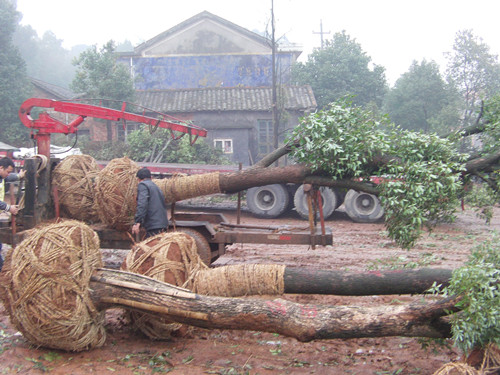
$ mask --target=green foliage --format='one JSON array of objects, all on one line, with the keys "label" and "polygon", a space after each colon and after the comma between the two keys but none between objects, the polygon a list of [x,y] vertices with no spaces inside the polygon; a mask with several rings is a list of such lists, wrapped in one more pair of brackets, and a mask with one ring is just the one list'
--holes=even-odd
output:
[{"label": "green foliage", "polygon": [[11,144],[15,146],[22,146],[29,138],[29,132],[20,122],[18,116],[18,110],[23,101],[29,97],[29,93],[30,88],[26,72],[26,66],[20,55],[18,49],[12,44],[12,38],[17,24],[20,20],[20,13],[17,12],[12,2],[8,0],[0,0],[0,138],[3,142]]},{"label": "green foliage", "polygon": [[[466,202],[477,210],[479,216],[484,218],[488,223],[492,216],[492,206],[496,203],[500,202],[500,167],[498,161],[491,165],[489,170],[486,170],[481,173],[476,173],[476,177],[481,179],[475,178],[473,183],[467,184],[472,187],[465,196]],[[498,153],[500,149],[500,95],[497,95],[485,101],[483,119],[484,131],[474,137],[479,138],[479,142],[476,141],[474,150],[476,159],[478,157],[487,158]]]},{"label": "green foliage", "polygon": [[432,290],[437,293],[441,293],[445,296],[460,296],[460,300],[456,305],[461,309],[460,313],[451,315],[452,332],[455,345],[466,352],[476,347],[483,347],[489,343],[500,344],[500,293],[499,289],[500,281],[500,238],[496,233],[491,239],[484,242],[475,248],[465,266],[454,271],[449,286],[444,288],[435,285]]},{"label": "green foliage", "polygon": [[372,64],[371,59],[362,49],[360,45],[346,33],[335,33],[332,40],[327,41],[324,49],[315,49],[308,59],[306,63],[297,63],[293,68],[292,73],[294,80],[301,84],[309,84],[313,89],[319,108],[325,108],[329,103],[348,95],[355,95],[355,103],[362,105],[373,103],[380,108],[387,88],[384,67]]},{"label": "green foliage", "polygon": [[466,203],[475,210],[478,217],[484,219],[487,224],[490,224],[491,220],[493,216],[493,207],[494,203],[500,199],[500,193],[492,189],[487,185],[483,183],[479,184],[474,184],[472,183],[466,186],[469,188],[466,190],[464,198]]},{"label": "green foliage", "polygon": [[[425,132],[431,131],[433,122],[432,119],[441,115],[454,100],[453,92],[446,84],[441,76],[438,65],[434,62],[428,62],[424,60],[420,64],[414,61],[410,67],[409,71],[405,73],[396,81],[395,85],[387,94],[384,101],[384,111],[388,113],[392,121],[406,129],[413,130],[421,130]],[[440,124],[441,126],[445,125],[447,129],[456,125],[455,118],[452,118],[453,122],[446,124]]]},{"label": "green foliage", "polygon": [[77,68],[77,73],[70,87],[74,91],[78,93],[84,93],[87,98],[99,98],[112,99],[120,101],[128,101],[133,102],[135,91],[133,85],[133,81],[129,71],[125,65],[116,62],[115,51],[115,45],[113,41],[109,41],[98,51],[95,45],[80,54],[78,58],[74,60],[74,64]]},{"label": "green foliage", "polygon": [[229,160],[225,157],[221,150],[217,150],[212,147],[203,139],[198,139],[194,145],[190,145],[189,138],[187,135],[178,140],[172,140],[169,130],[163,129],[157,129],[153,134],[146,128],[143,129],[133,132],[127,136],[128,149],[127,154],[132,160],[144,162],[181,163],[192,164],[230,164]]},{"label": "green foliage", "polygon": [[390,177],[381,186],[381,202],[385,209],[387,233],[401,246],[408,248],[413,246],[425,227],[429,229],[439,221],[452,221],[457,207],[462,189],[460,177],[463,166],[464,157],[456,153],[452,143],[433,134],[425,134],[408,131],[395,131],[390,134],[392,141],[392,153],[396,158],[388,167],[386,171]]},{"label": "green foliage", "polygon": [[481,135],[481,142],[483,146],[483,153],[488,154],[496,152],[500,149],[500,93],[486,100],[484,107],[484,115],[485,131]]},{"label": "green foliage", "polygon": [[[329,175],[333,180],[355,178],[368,180],[372,176],[384,176],[386,181],[380,187],[382,203],[386,213],[386,224],[389,236],[403,247],[412,247],[425,226],[431,227],[439,220],[451,220],[458,203],[463,157],[455,151],[452,143],[433,134],[425,134],[400,129],[389,122],[386,117],[378,116],[353,104],[346,98],[330,105],[329,109],[306,116],[299,126],[295,128],[288,142],[293,145],[291,154],[298,162],[307,164],[318,174]],[[391,157],[390,162],[378,165],[372,162],[379,156]]]},{"label": "green foliage", "polygon": [[461,30],[456,35],[452,53],[448,53],[448,59],[447,76],[449,81],[453,83],[457,90],[461,95],[463,102],[463,110],[464,116],[462,120],[465,127],[473,124],[477,115],[480,101],[486,99],[499,92],[500,88],[500,67],[497,56],[491,54],[489,46],[484,43],[482,39],[474,35],[473,30]]},{"label": "green foliage", "polygon": [[375,115],[371,112],[353,104],[349,98],[342,98],[323,111],[319,111],[304,118],[301,124],[294,129],[287,142],[296,141],[292,154],[295,160],[310,165],[314,171],[321,171],[336,179],[359,177],[370,177],[369,164],[374,156],[389,151],[390,147],[383,128],[390,126],[386,118]]},{"label": "green foliage", "polygon": [[117,158],[125,157],[128,153],[129,146],[125,142],[121,141],[108,141],[104,142],[92,141],[87,139],[79,141],[78,146],[83,154],[91,155],[96,160],[108,161]]}]

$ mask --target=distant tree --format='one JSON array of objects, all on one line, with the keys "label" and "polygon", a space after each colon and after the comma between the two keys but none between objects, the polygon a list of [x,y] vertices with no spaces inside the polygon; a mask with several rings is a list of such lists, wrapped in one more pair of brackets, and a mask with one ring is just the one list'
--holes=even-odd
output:
[{"label": "distant tree", "polygon": [[472,30],[465,30],[457,32],[453,48],[453,52],[447,54],[448,61],[447,74],[449,81],[453,83],[460,94],[463,101],[462,126],[470,126],[475,122],[480,111],[482,101],[500,92],[500,67],[497,56],[491,54],[489,46],[484,43],[482,39],[474,35]]},{"label": "distant tree", "polygon": [[133,45],[130,40],[125,40],[125,41],[118,43],[116,47],[116,52],[127,52],[134,51],[134,49]]},{"label": "distant tree", "polygon": [[98,98],[111,99],[121,101],[133,101],[135,92],[131,75],[127,67],[116,62],[115,49],[115,45],[113,41],[108,41],[99,51],[95,45],[80,54],[80,56],[74,60],[74,64],[77,68],[76,75],[70,87],[74,91],[80,93],[84,93],[87,98]]},{"label": "distant tree", "polygon": [[355,95],[354,102],[359,105],[366,105],[373,102],[379,109],[387,88],[384,68],[377,65],[372,66],[371,59],[362,49],[358,43],[343,31],[335,34],[331,40],[326,41],[326,46],[322,49],[316,49],[309,56],[306,63],[298,63],[293,67],[292,74],[296,82],[302,84],[310,84],[313,89],[319,107],[323,108],[328,104],[347,95]]},{"label": "distant tree", "polygon": [[431,131],[432,127],[432,119],[438,117],[447,107],[453,103],[453,94],[440,74],[439,67],[435,62],[423,60],[420,64],[414,61],[410,67],[408,72],[404,73],[396,82],[395,85],[387,94],[384,101],[384,112],[388,113],[392,121],[406,129],[413,130],[421,130],[427,132]]},{"label": "distant tree", "polygon": [[57,38],[53,32],[47,31],[41,39],[36,32],[31,26],[20,26],[17,29],[14,35],[14,43],[19,49],[22,56],[26,63],[28,75],[34,78],[56,85],[67,88],[73,79],[76,70],[72,63],[72,54],[62,46],[62,40]]},{"label": "distant tree", "polygon": [[20,146],[29,139],[27,129],[21,124],[17,114],[20,106],[25,99],[29,96],[30,88],[27,77],[25,64],[17,48],[13,45],[12,40],[13,35],[21,16],[16,10],[15,3],[9,0],[0,0],[0,139],[5,142],[16,146]]},{"label": "distant tree", "polygon": [[39,55],[40,43],[38,35],[36,31],[29,25],[25,26],[18,24],[15,31],[13,35],[13,44],[16,46],[25,62],[28,75],[37,78],[42,79],[37,77],[39,68],[37,58]]}]

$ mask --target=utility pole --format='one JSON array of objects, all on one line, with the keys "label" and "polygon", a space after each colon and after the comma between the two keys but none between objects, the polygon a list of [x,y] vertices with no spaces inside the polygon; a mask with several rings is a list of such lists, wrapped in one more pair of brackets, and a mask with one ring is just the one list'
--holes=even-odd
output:
[{"label": "utility pole", "polygon": [[271,0],[271,22],[272,36],[271,34],[272,42],[271,40],[272,48],[272,103],[273,125],[273,147],[275,150],[278,148],[279,142],[278,138],[279,134],[279,118],[277,98],[277,82],[276,59],[276,48],[275,29],[274,6],[274,0]]},{"label": "utility pole", "polygon": [[324,47],[324,43],[323,36],[325,34],[330,34],[330,31],[326,32],[323,32],[323,29],[322,20],[320,20],[320,32],[317,32],[313,31],[313,34],[320,34],[321,38],[321,49],[325,48]]}]

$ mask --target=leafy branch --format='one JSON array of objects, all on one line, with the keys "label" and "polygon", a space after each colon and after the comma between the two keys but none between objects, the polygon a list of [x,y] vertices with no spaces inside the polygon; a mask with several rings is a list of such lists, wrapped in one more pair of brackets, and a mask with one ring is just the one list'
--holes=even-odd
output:
[{"label": "leafy branch", "polygon": [[500,246],[499,235],[495,234],[491,239],[484,242],[475,248],[465,266],[454,271],[448,287],[434,286],[432,292],[441,294],[446,297],[451,296],[461,296],[456,305],[461,311],[456,314],[451,315],[452,334],[455,345],[465,352],[469,352],[476,347],[484,347],[489,343],[500,344]]}]

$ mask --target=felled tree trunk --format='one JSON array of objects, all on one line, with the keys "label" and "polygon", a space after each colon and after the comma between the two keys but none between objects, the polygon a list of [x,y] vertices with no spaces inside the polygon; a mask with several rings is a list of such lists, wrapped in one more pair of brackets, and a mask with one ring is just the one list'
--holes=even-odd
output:
[{"label": "felled tree trunk", "polygon": [[300,165],[291,165],[283,167],[251,168],[239,172],[229,173],[221,173],[219,178],[220,190],[226,193],[233,193],[253,187],[281,183],[301,183],[310,174],[310,170],[306,166],[298,164]]},{"label": "felled tree trunk", "polygon": [[417,270],[404,270],[376,271],[357,273],[329,270],[318,270],[303,268],[286,267],[284,274],[284,292],[292,294],[322,294],[352,296],[403,294],[421,294],[431,288],[434,283],[446,286],[451,278],[453,270],[424,268]]},{"label": "felled tree trunk", "polygon": [[227,173],[220,173],[219,182],[221,192],[228,194],[235,193],[253,187],[275,184],[292,183],[310,183],[325,186],[352,189],[360,190],[368,192],[372,194],[378,194],[377,188],[358,181],[350,180],[333,180],[329,177],[314,174],[310,168],[301,164],[278,167],[253,167],[239,172]]},{"label": "felled tree trunk", "polygon": [[107,270],[98,270],[91,280],[92,299],[98,309],[114,306],[131,308],[139,311],[157,314],[170,320],[205,328],[224,329],[253,330],[277,333],[304,341],[323,339],[395,336],[441,338],[450,336],[450,326],[443,317],[451,311],[456,311],[454,299],[446,299],[426,304],[421,303],[406,305],[369,307],[337,306],[333,307],[294,303],[282,299],[264,300],[202,296],[176,287],[134,274]]}]

